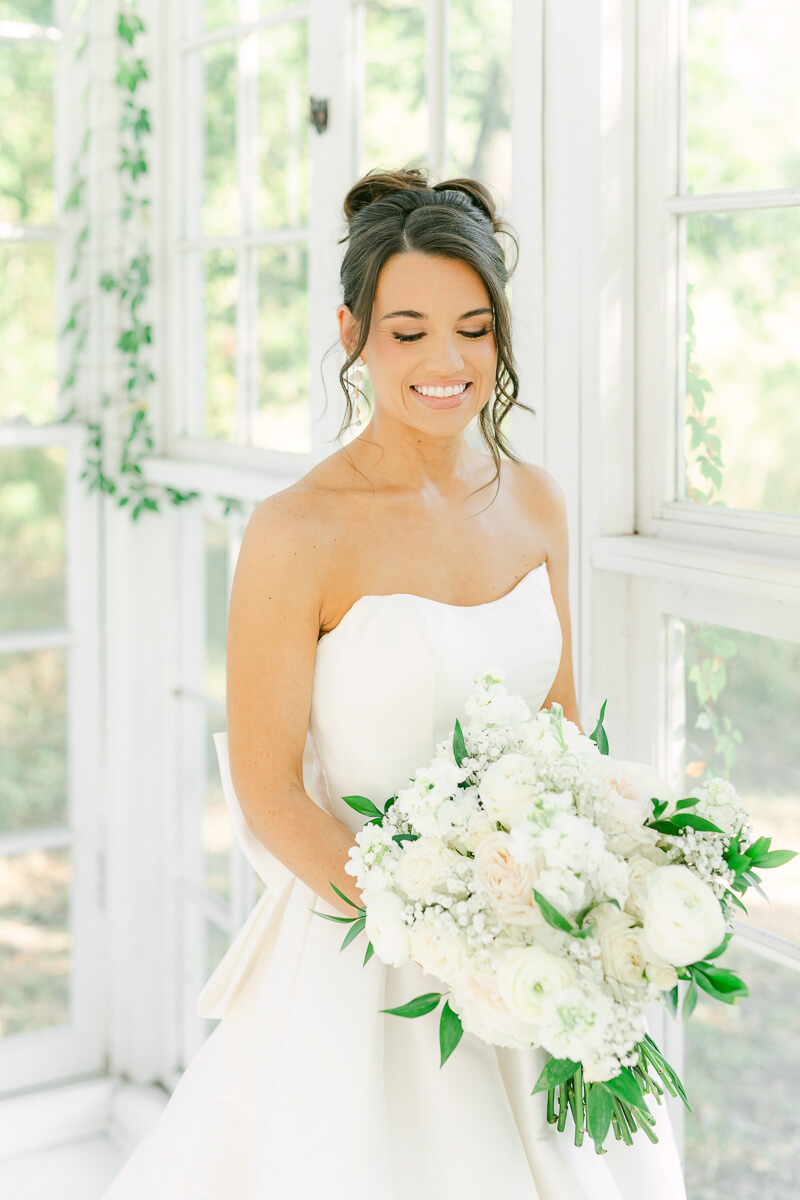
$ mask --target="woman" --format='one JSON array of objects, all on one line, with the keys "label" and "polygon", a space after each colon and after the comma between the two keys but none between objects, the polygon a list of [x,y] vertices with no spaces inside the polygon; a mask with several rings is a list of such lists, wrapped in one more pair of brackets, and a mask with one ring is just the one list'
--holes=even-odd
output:
[{"label": "woman", "polygon": [[[563,491],[546,471],[514,458],[499,426],[517,400],[504,260],[491,195],[472,179],[429,185],[419,170],[368,174],[347,193],[349,244],[341,266],[340,336],[348,357],[340,375],[351,417],[349,366],[363,362],[371,374],[376,409],[363,433],[292,485],[258,504],[247,526],[233,582],[228,625],[227,735],[216,735],[225,792],[237,837],[268,887],[199,998],[198,1012],[223,1019],[188,1066],[162,1117],[106,1193],[108,1200],[346,1198],[362,1194],[378,1200],[483,1200],[490,1192],[515,1200],[680,1200],[686,1193],[667,1111],[654,1105],[659,1142],[614,1143],[602,1157],[546,1124],[544,1094],[531,1095],[545,1052],[494,1047],[466,1034],[441,1069],[436,1019],[406,1019],[381,1013],[437,985],[413,960],[397,969],[341,945],[340,929],[311,912],[353,916],[330,882],[359,905],[364,901],[345,865],[362,819],[341,797],[357,793],[384,804],[451,730],[476,670],[496,665],[534,711],[557,700],[580,726],[573,681],[567,578],[567,533]],[[464,431],[475,416],[490,455],[469,448]]]}]

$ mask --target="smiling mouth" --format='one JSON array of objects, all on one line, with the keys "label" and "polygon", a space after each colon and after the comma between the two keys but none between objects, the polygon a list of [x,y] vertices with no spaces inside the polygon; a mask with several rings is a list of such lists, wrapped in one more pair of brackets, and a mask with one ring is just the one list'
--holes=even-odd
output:
[{"label": "smiling mouth", "polygon": [[[428,391],[422,392],[418,386],[410,385],[412,389],[418,394],[432,398],[453,398],[463,394],[471,385],[472,381],[465,381],[459,392],[449,392],[449,387],[442,389],[449,393],[445,397],[439,396],[434,392]],[[456,385],[449,385],[454,387]]]}]

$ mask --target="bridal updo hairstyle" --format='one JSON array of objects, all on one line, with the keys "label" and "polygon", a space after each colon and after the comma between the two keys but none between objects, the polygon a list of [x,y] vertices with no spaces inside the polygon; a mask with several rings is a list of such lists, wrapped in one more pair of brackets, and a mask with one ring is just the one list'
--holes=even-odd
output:
[{"label": "bridal updo hairstyle", "polygon": [[[431,185],[420,168],[408,167],[395,171],[370,170],[347,192],[343,208],[350,232],[340,242],[349,241],[340,269],[342,301],[349,308],[359,330],[357,345],[338,373],[347,406],[338,437],[351,425],[354,409],[346,376],[352,364],[358,359],[368,336],[379,274],[385,263],[394,255],[415,252],[464,261],[481,276],[491,300],[498,361],[494,398],[485,404],[477,417],[481,435],[496,466],[494,480],[499,480],[501,452],[514,461],[519,462],[505,439],[500,426],[514,404],[535,414],[536,410],[518,400],[519,381],[511,348],[511,314],[504,288],[518,261],[519,244],[508,226],[497,217],[492,196],[483,183],[470,178],[458,178]],[[508,234],[517,249],[517,257],[510,273],[496,233]]]}]

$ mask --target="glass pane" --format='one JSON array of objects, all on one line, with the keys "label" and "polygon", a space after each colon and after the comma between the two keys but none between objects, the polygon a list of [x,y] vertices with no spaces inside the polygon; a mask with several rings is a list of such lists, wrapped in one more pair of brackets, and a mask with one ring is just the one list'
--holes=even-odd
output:
[{"label": "glass pane", "polygon": [[793,1200],[797,1195],[797,1080],[800,1075],[800,1039],[790,1034],[796,1027],[798,972],[748,951],[744,938],[733,938],[724,957],[725,964],[742,973],[751,993],[731,1006],[713,1000],[701,991],[695,1012],[685,1026],[685,1046],[682,1076],[693,1112],[685,1112],[685,1173],[688,1195],[694,1200],[719,1200],[720,1196],[740,1200]]},{"label": "glass pane", "polygon": [[[0,243],[0,361],[2,368],[0,379],[0,421],[25,416],[33,423],[42,423],[55,419],[57,403],[55,315],[54,296],[54,245],[47,243]],[[0,158],[0,175],[3,169]]]},{"label": "glass pane", "polygon": [[52,224],[55,212],[54,171],[54,89],[55,42],[15,39],[0,43],[0,110],[2,114],[2,139],[0,155],[0,221],[28,224]]},{"label": "glass pane", "polygon": [[5,582],[0,594],[0,632],[54,628],[65,626],[65,556],[64,489],[65,451],[63,445],[44,448],[0,449],[0,554]]},{"label": "glass pane", "polygon": [[259,16],[271,16],[279,12],[306,4],[309,0],[258,0],[259,12]]},{"label": "glass pane", "polygon": [[687,217],[687,366],[685,427],[686,499],[694,503],[796,515],[800,513],[800,405],[800,345],[797,334],[800,323],[800,210],[790,208]]},{"label": "glass pane", "polygon": [[795,0],[772,0],[766,7],[762,0],[688,0],[687,131],[687,189],[689,193],[728,190],[744,190],[800,186],[800,124],[798,120],[797,51],[800,40],[800,7]]},{"label": "glass pane", "polygon": [[[684,795],[716,774],[730,780],[751,812],[756,837],[772,836],[772,849],[800,849],[800,759],[796,732],[800,726],[800,644],[725,627],[669,618],[669,632],[677,662],[682,661],[685,684],[683,694],[671,699],[676,708],[683,708],[684,718],[671,732],[676,782]],[[751,923],[800,943],[800,855],[778,869],[759,872],[769,903],[751,887],[744,898]]]},{"label": "glass pane", "polygon": [[224,522],[208,520],[205,524],[206,590],[206,694],[224,704],[226,692],[226,638],[228,595],[228,574],[227,570],[228,538],[227,526]]},{"label": "glass pane", "polygon": [[0,1032],[2,1036],[67,1024],[70,1018],[71,939],[69,909],[72,868],[69,851],[60,849],[0,857]]},{"label": "glass pane", "polygon": [[362,105],[364,136],[362,172],[379,166],[390,169],[408,165],[425,166],[427,154],[427,112],[425,66],[425,5],[415,0],[367,0],[365,7],[365,41],[366,45],[365,92]]},{"label": "glass pane", "polygon": [[216,28],[235,24],[238,18],[238,0],[204,0],[204,24],[206,28]]},{"label": "glass pane", "polygon": [[467,176],[485,181],[503,208],[511,202],[511,94],[512,0],[450,0],[448,127],[448,177]]},{"label": "glass pane", "polygon": [[257,178],[257,200],[256,223],[262,230],[283,226],[297,227],[307,225],[309,218],[310,157],[309,138],[313,131],[308,118],[309,93],[308,70],[308,22],[303,20],[268,29],[257,36],[258,107],[255,146]]},{"label": "glass pane", "polygon": [[53,0],[0,0],[0,19],[20,20],[36,24],[49,25],[54,24],[53,8],[54,8]]},{"label": "glass pane", "polygon": [[257,371],[257,401],[254,440],[256,445],[293,452],[309,452],[311,443],[308,370],[308,250],[304,243],[296,243],[285,247],[268,247],[258,250]]},{"label": "glass pane", "polygon": [[0,833],[67,822],[67,778],[66,651],[59,648],[0,655]]},{"label": "glass pane", "polygon": [[[236,124],[236,45],[232,42],[223,42],[206,47],[202,52],[201,67],[204,75],[199,89],[204,97],[204,157],[199,191],[202,195],[202,232],[209,236],[231,236],[240,232],[240,213],[237,177]],[[193,57],[188,64],[190,72],[196,68]],[[195,189],[189,188],[190,204]],[[190,108],[189,119],[194,116]]]},{"label": "glass pane", "polygon": [[226,900],[231,898],[231,861],[232,833],[221,782],[219,762],[212,734],[225,727],[224,717],[210,712],[207,717],[207,785],[205,802],[203,810],[203,843],[205,866],[205,888]]},{"label": "glass pane", "polygon": [[206,394],[205,433],[207,437],[234,440],[236,433],[236,335],[238,282],[236,252],[232,249],[225,248],[205,252],[205,285],[206,369],[205,376]]}]

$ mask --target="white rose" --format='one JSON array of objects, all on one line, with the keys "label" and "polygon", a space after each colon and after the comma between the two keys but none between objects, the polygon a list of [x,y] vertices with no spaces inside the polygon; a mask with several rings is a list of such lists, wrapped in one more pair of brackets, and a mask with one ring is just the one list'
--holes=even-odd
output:
[{"label": "white rose", "polygon": [[585,922],[590,923],[593,918],[596,922],[594,934],[600,946],[602,963],[606,975],[622,983],[633,984],[642,984],[645,965],[645,957],[640,938],[641,930],[636,926],[632,917],[609,904],[602,904],[590,911]]},{"label": "white rose", "polygon": [[596,987],[583,987],[576,985],[550,994],[544,1002],[541,1026],[542,1043],[552,1055],[581,1061],[600,1046],[604,1039],[613,1015],[612,1002]]},{"label": "white rose", "polygon": [[595,778],[604,796],[600,806],[601,811],[605,810],[611,823],[624,828],[640,825],[652,818],[654,811],[651,798],[668,802],[663,815],[669,813],[677,798],[674,789],[651,766],[633,761],[613,759],[603,756],[604,761],[595,766]]},{"label": "white rose", "polygon": [[520,861],[513,853],[514,844],[509,834],[501,831],[485,835],[475,851],[474,868],[476,877],[488,893],[499,913],[509,922],[533,926],[542,923],[541,914],[533,896],[533,888],[536,876],[535,868],[528,862]]},{"label": "white rose", "polygon": [[402,856],[397,865],[394,877],[395,883],[410,899],[419,900],[426,896],[459,856],[435,837],[421,837],[413,841],[405,842]]},{"label": "white rose", "polygon": [[645,969],[645,974],[648,980],[662,990],[670,990],[678,983],[678,976],[675,967],[666,964],[647,962]]},{"label": "white rose", "polygon": [[550,995],[570,986],[575,978],[575,972],[568,962],[537,946],[510,950],[501,961],[497,975],[500,991],[511,1012],[526,1020],[536,1022],[541,1018],[544,1000]]},{"label": "white rose", "polygon": [[405,905],[400,896],[390,891],[381,891],[365,899],[366,909],[365,931],[379,959],[390,965],[399,966],[407,962],[410,956],[409,930],[403,920]]},{"label": "white rose", "polygon": [[625,910],[641,921],[643,914],[643,905],[647,879],[650,873],[656,869],[656,863],[641,855],[636,855],[630,859],[629,894],[624,906]]},{"label": "white rose", "polygon": [[465,963],[466,956],[463,944],[456,936],[446,930],[438,929],[431,921],[422,921],[411,926],[409,933],[410,952],[412,957],[425,972],[433,975],[451,985],[461,972]]},{"label": "white rose", "polygon": [[683,966],[701,959],[721,942],[726,930],[725,923],[719,901],[710,887],[685,866],[673,864],[657,868],[648,875],[643,914],[643,933],[645,950],[650,961]]},{"label": "white rose", "polygon": [[535,786],[524,781],[525,773],[530,771],[531,763],[526,755],[508,752],[502,755],[488,766],[478,786],[478,792],[484,808],[491,818],[508,828],[522,821],[528,805],[536,792]]},{"label": "white rose", "polygon": [[511,1012],[500,992],[496,976],[491,972],[468,966],[453,986],[450,1002],[453,1009],[461,1019],[464,1030],[490,1043],[513,1048],[521,1048],[537,1045],[537,1031],[534,1024],[523,1020]]}]

